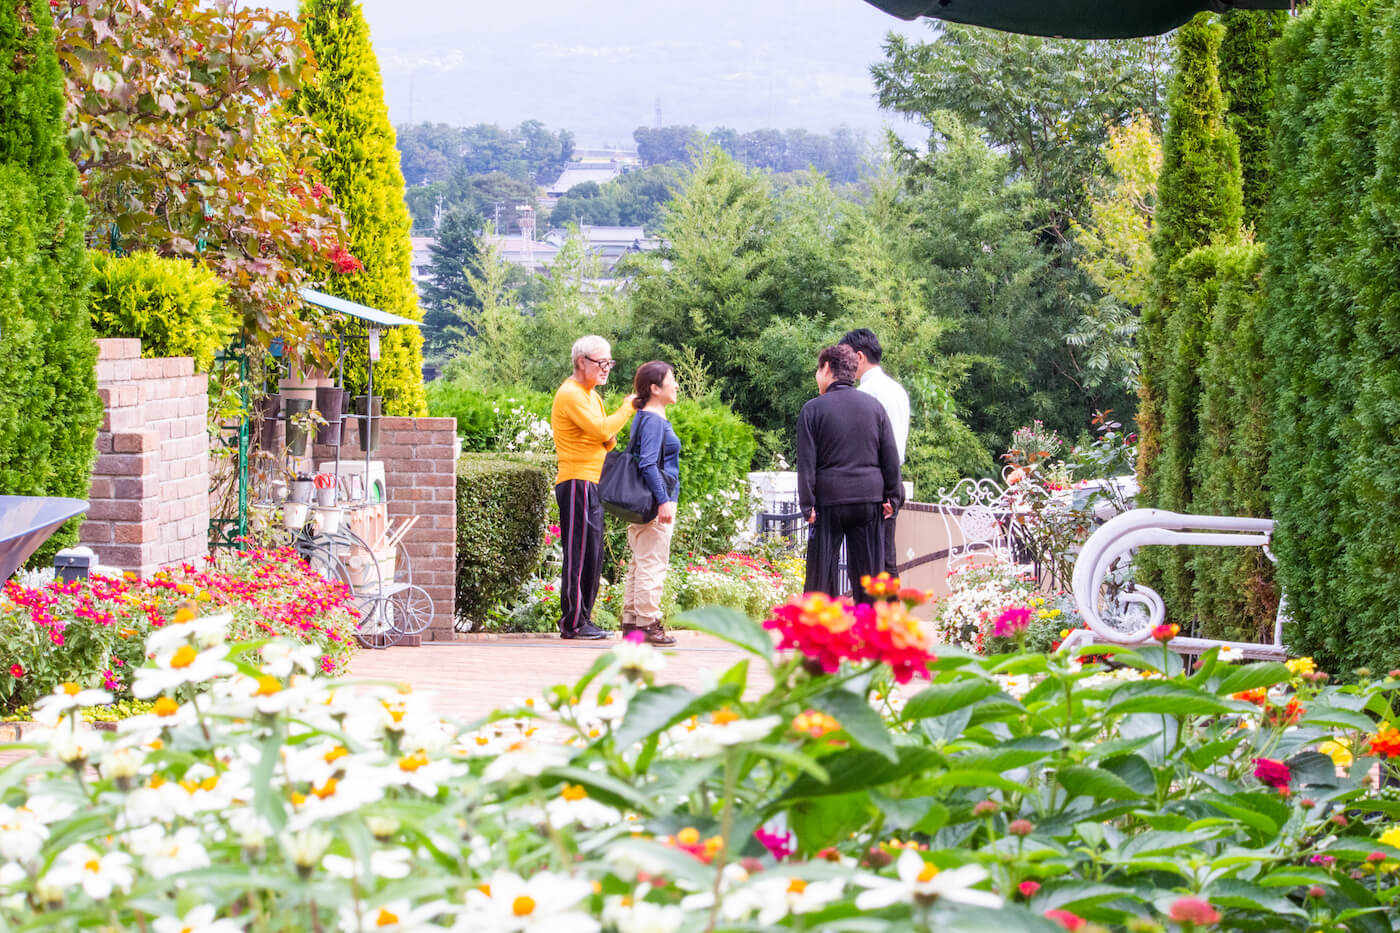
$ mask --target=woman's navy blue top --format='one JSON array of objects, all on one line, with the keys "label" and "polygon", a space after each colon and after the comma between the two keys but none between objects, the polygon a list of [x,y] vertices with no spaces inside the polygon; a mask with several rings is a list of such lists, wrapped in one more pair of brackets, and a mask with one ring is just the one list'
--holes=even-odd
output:
[{"label": "woman's navy blue top", "polygon": [[631,429],[631,442],[642,477],[658,504],[678,500],[680,442],[669,420],[652,412],[639,410],[635,416]]}]

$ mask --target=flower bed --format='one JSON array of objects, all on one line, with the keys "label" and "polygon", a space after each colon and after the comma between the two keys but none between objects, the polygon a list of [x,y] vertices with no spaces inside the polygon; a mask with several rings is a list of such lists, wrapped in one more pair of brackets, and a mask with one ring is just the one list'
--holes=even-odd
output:
[{"label": "flower bed", "polygon": [[[1208,929],[1389,931],[1395,923],[1400,804],[1370,778],[1378,762],[1388,782],[1400,744],[1390,700],[1400,680],[1333,686],[1306,661],[1234,665],[1210,651],[1193,670],[1159,645],[1113,651],[1115,670],[1057,654],[978,657],[936,646],[900,602],[862,608],[816,595],[779,606],[763,625],[727,609],[696,610],[687,621],[737,645],[749,656],[700,693],[654,681],[667,658],[646,644],[623,642],[582,677],[471,728],[443,720],[409,688],[347,687],[299,674],[319,669],[313,654],[275,643],[254,651],[219,643],[223,621],[203,618],[154,632],[140,692],[190,677],[173,660],[194,655],[218,713],[160,692],[154,713],[106,735],[74,731],[76,705],[103,698],[61,689],[38,705],[56,729],[38,746],[55,760],[31,763],[33,779],[12,784],[0,809],[0,926],[7,929],[414,930],[698,931],[719,929],[900,930]],[[749,669],[762,669],[772,689],[749,693]]]},{"label": "flower bed", "polygon": [[1031,650],[1048,651],[1057,649],[1065,631],[1081,627],[1082,623],[1072,598],[1064,593],[1047,594],[1041,591],[1034,577],[1020,573],[1004,562],[963,564],[947,574],[951,591],[935,605],[934,625],[940,642],[965,650],[985,655],[1010,650],[1017,642],[1015,635],[997,622],[1009,609],[1028,609],[1023,636],[1024,646]]},{"label": "flower bed", "polygon": [[130,671],[143,663],[147,635],[171,622],[183,608],[230,612],[234,638],[245,640],[287,636],[319,647],[323,672],[340,673],[356,647],[349,592],[342,584],[329,582],[309,568],[290,548],[272,550],[224,551],[206,558],[202,569],[190,563],[166,569],[145,580],[131,574],[118,578],[97,575],[70,583],[58,581],[34,588],[7,582],[0,597],[0,700],[7,709],[27,704],[65,681],[102,688],[120,697],[129,696]]}]

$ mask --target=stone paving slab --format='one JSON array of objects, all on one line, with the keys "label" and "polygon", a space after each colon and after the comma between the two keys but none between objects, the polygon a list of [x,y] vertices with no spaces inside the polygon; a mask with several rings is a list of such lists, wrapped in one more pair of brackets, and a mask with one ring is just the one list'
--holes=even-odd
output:
[{"label": "stone paving slab", "polygon": [[[350,665],[350,677],[406,681],[416,690],[434,693],[434,710],[466,721],[541,694],[554,684],[574,682],[585,673],[600,655],[616,644],[616,640],[578,641],[536,637],[505,638],[465,639],[447,643],[429,643],[417,648],[398,647],[357,652]],[[657,676],[657,683],[675,683],[697,691],[709,670],[716,676],[751,655],[719,639],[698,632],[676,631],[677,645],[666,649],[667,665]],[[766,669],[756,661],[750,668],[750,695],[761,694],[772,686]]]}]

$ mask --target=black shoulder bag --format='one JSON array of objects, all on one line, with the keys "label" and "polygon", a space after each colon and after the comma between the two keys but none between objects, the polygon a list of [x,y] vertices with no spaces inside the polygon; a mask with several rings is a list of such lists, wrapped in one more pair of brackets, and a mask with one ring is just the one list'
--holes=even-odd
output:
[{"label": "black shoulder bag", "polygon": [[599,494],[605,512],[630,523],[646,523],[652,521],[658,513],[658,504],[642,476],[635,451],[639,420],[635,417],[627,446],[623,451],[614,450],[607,453],[602,470],[599,486]]}]

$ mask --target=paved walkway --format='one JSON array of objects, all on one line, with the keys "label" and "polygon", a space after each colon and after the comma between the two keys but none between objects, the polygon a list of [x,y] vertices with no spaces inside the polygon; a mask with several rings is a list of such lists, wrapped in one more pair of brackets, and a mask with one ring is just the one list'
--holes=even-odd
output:
[{"label": "paved walkway", "polygon": [[[352,660],[349,677],[407,681],[414,689],[434,692],[434,708],[444,715],[470,720],[502,707],[509,707],[528,697],[539,697],[554,684],[575,682],[617,639],[598,641],[567,641],[554,637],[502,637],[498,639],[476,639],[379,650],[360,650]],[[677,646],[666,649],[667,665],[657,676],[658,683],[674,683],[698,690],[707,669],[717,676],[750,655],[721,640],[697,632],[676,631]],[[766,691],[772,685],[765,668],[756,661],[750,668],[750,693]]]}]

